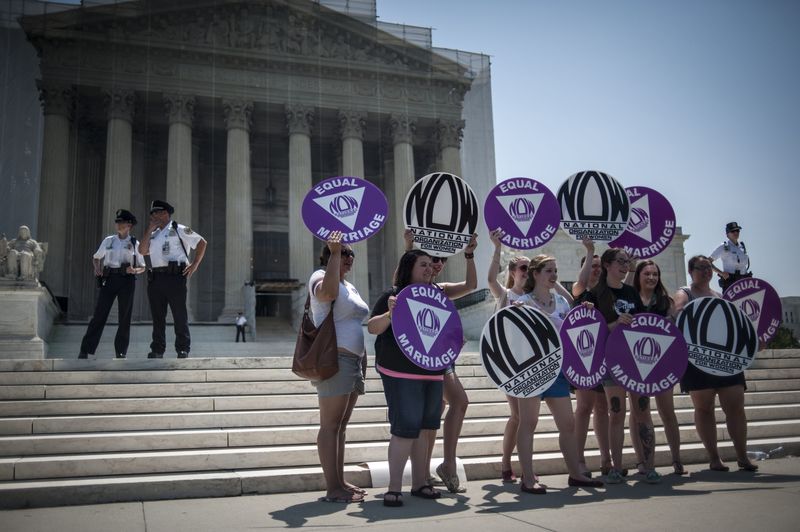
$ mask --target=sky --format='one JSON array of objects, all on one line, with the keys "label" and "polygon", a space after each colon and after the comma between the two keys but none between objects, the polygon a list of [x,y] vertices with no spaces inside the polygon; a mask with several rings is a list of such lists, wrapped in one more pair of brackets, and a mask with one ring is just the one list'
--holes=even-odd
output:
[{"label": "sky", "polygon": [[519,175],[537,179],[556,192],[561,183],[578,170],[597,169],[611,174],[625,187],[644,186],[658,190],[671,202],[684,233],[691,235],[685,244],[686,256],[709,253],[725,239],[724,224],[736,220],[742,227],[741,239],[747,247],[753,273],[773,285],[781,296],[800,296],[792,267],[799,259],[797,229],[800,218],[800,59],[800,2],[792,0],[494,0],[378,0],[377,11],[381,21],[433,27],[433,45],[483,53],[491,57],[496,168],[498,181]]}]

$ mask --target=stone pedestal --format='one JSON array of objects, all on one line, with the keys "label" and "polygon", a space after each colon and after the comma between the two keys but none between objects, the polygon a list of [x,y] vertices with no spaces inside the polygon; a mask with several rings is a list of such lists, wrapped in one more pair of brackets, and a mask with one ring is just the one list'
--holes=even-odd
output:
[{"label": "stone pedestal", "polygon": [[46,289],[39,287],[23,287],[3,282],[0,287],[0,359],[44,359],[47,354],[47,343],[54,321],[60,314],[60,310]]}]

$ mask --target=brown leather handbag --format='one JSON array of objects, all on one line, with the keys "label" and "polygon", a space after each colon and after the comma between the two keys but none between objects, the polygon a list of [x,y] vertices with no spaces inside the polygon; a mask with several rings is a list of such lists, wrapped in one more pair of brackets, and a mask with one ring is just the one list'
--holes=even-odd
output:
[{"label": "brown leather handbag", "polygon": [[333,376],[339,371],[338,362],[338,350],[333,313],[333,307],[335,300],[331,303],[331,309],[319,327],[315,327],[309,314],[310,300],[310,294],[306,302],[303,316],[296,343],[293,359],[292,369],[293,373],[302,378],[315,381],[325,380]]}]

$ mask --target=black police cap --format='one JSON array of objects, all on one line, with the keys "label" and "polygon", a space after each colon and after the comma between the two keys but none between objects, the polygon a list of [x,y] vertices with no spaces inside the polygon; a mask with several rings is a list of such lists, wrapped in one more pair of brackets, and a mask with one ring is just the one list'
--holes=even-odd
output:
[{"label": "black police cap", "polygon": [[155,200],[151,203],[150,210],[151,215],[154,212],[166,210],[171,216],[174,212],[174,207],[165,201],[159,200]]},{"label": "black police cap", "polygon": [[118,223],[126,222],[136,226],[137,220],[135,216],[129,211],[124,209],[117,209],[115,217],[115,222]]},{"label": "black police cap", "polygon": [[725,232],[727,233],[742,229],[738,224],[737,222],[731,222],[727,224],[726,225]]}]

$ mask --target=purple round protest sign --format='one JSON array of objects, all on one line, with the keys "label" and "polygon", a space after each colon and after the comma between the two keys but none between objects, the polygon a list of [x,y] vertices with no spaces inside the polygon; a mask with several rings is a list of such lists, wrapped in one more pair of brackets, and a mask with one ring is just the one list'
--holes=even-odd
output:
[{"label": "purple round protest sign", "polygon": [[465,250],[477,226],[479,213],[479,204],[475,195],[471,188],[466,182],[456,175],[442,172],[437,172],[425,176],[416,181],[406,196],[403,209],[405,226],[412,231],[414,246],[435,257],[448,257]]},{"label": "purple round protest sign", "polygon": [[760,279],[751,277],[738,280],[727,288],[724,293],[724,298],[736,304],[745,315],[749,318],[756,330],[760,341],[766,343],[774,337],[781,322],[782,308],[780,298],[774,288],[765,281]]},{"label": "purple round protest sign", "polygon": [[579,172],[569,177],[558,190],[557,197],[561,212],[561,227],[578,241],[587,236],[596,242],[608,242],[617,238],[626,228],[628,222],[630,206],[627,194],[622,186],[611,176],[602,172],[591,170]]},{"label": "purple round protest sign", "polygon": [[737,305],[723,298],[715,297],[701,297],[690,302],[683,307],[676,320],[677,327],[682,331],[689,353],[689,361],[700,370],[715,376],[731,376],[742,372],[753,363],[758,347],[758,338],[756,330],[751,321]]},{"label": "purple round protest sign", "polygon": [[673,386],[679,382],[685,371],[688,363],[688,352],[686,343],[679,329],[668,318],[652,313],[641,313],[634,316],[631,325],[619,325],[610,333],[606,344],[605,359],[611,377],[621,386],[629,391],[640,395],[653,396],[672,390]]},{"label": "purple round protest sign", "polygon": [[497,229],[503,231],[499,241],[513,249],[532,249],[540,247],[553,238],[559,226],[560,220],[560,210],[557,199],[546,186],[533,179],[522,177],[516,177],[497,184],[490,192],[484,205],[484,219],[490,231]]},{"label": "purple round protest sign", "polygon": [[411,362],[423,369],[433,371],[441,370],[453,364],[460,352],[463,342],[463,330],[460,318],[456,308],[452,301],[444,295],[443,291],[432,285],[414,284],[406,287],[398,294],[391,320],[394,337],[400,349]]},{"label": "purple round protest sign", "polygon": [[605,347],[608,334],[608,328],[602,315],[596,308],[584,306],[576,306],[566,316],[559,332],[563,348],[563,355],[564,359],[562,371],[567,379],[578,389],[590,389],[599,385],[607,374],[607,368],[604,362]]},{"label": "purple round protest sign", "polygon": [[550,318],[542,312],[532,307],[511,305],[500,309],[488,320],[483,329],[480,342],[480,354],[482,364],[487,375],[501,391],[508,395],[519,398],[534,397],[543,393],[554,383],[561,371],[563,360],[561,345],[558,331]]},{"label": "purple round protest sign", "polygon": [[630,203],[630,211],[626,230],[616,239],[609,243],[609,247],[619,247],[624,249],[630,257],[640,259],[649,259],[664,251],[673,239],[675,233],[676,221],[674,210],[666,198],[655,190],[645,187],[629,187],[625,189]]},{"label": "purple round protest sign", "polygon": [[372,183],[356,177],[333,177],[322,181],[313,187],[306,195],[302,205],[303,222],[316,238],[326,240],[332,231],[342,231],[342,242],[352,243],[367,239],[377,233],[386,221],[388,210],[388,203],[382,191]]}]

